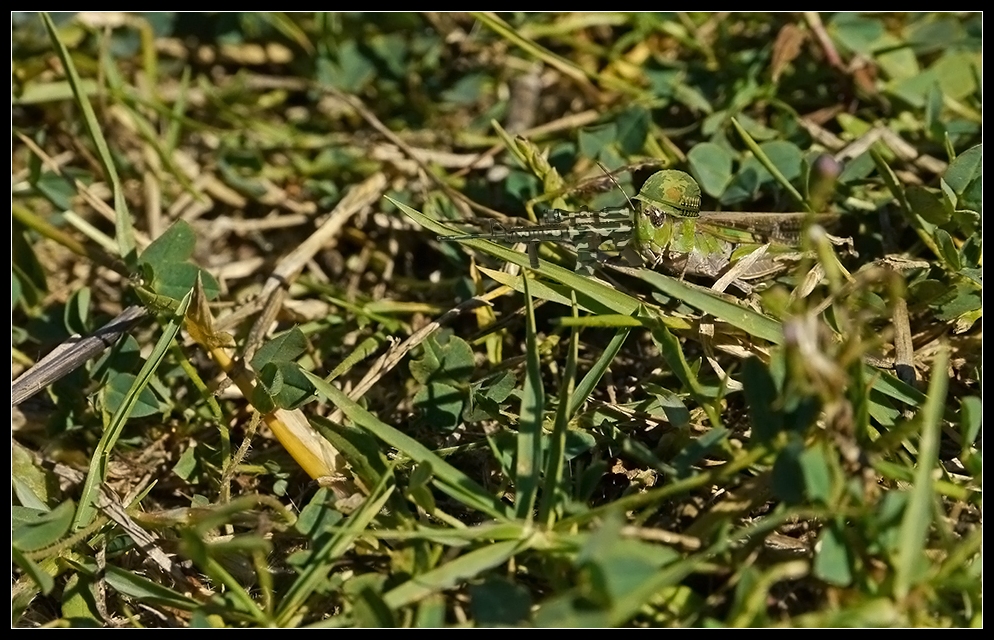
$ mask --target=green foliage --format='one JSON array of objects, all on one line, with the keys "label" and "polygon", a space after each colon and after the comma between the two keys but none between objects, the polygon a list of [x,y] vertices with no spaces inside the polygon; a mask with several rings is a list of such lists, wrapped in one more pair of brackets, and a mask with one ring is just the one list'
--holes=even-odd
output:
[{"label": "green foliage", "polygon": [[[19,626],[385,627],[982,626],[982,14],[538,13],[276,13],[12,15],[12,374],[15,378],[74,334],[101,336],[107,346],[12,410],[12,624]],[[494,232],[538,221],[542,212],[628,207],[649,175],[662,168],[688,172],[701,187],[701,211],[731,218],[725,233],[754,232],[733,257],[779,265],[758,279],[724,271],[709,279],[669,258],[637,269],[605,246],[592,275],[577,273],[571,249],[548,241],[536,247],[537,269],[522,247],[484,239],[438,242],[470,227]],[[293,415],[315,430],[303,448],[323,446],[333,476],[307,478],[273,419]],[[122,336],[103,327],[138,296],[146,314]],[[764,240],[752,216],[773,216]],[[779,231],[798,235],[787,247],[771,241]],[[834,245],[824,230],[855,245]]]}]

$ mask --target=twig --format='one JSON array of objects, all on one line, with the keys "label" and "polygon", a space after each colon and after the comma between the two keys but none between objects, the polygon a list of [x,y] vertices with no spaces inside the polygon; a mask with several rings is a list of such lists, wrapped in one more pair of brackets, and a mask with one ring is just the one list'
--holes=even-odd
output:
[{"label": "twig", "polygon": [[250,332],[243,351],[245,360],[249,360],[263,339],[269,327],[281,308],[286,295],[287,288],[317,252],[328,245],[353,215],[378,200],[386,186],[386,177],[379,171],[350,191],[338,204],[324,223],[299,246],[281,260],[264,285],[258,298],[265,301],[264,311],[255,322]]},{"label": "twig", "polygon": [[[360,382],[347,394],[351,400],[358,400],[381,378],[398,364],[408,352],[425,340],[435,331],[450,322],[463,313],[488,304],[493,292],[484,295],[471,298],[444,313],[437,319],[429,323],[414,333],[402,342],[394,346],[372,365]],[[344,413],[339,409],[334,412],[330,419],[336,422],[341,421]]]},{"label": "twig", "polygon": [[76,369],[88,360],[114,344],[120,336],[140,320],[148,315],[148,311],[143,307],[135,305],[128,307],[112,320],[90,336],[82,337],[78,335],[72,336],[53,350],[12,383],[11,394],[11,405],[15,406]]}]

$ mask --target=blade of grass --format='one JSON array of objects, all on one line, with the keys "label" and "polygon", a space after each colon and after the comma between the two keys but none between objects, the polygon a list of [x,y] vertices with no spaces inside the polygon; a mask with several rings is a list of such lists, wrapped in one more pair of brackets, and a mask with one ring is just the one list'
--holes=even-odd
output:
[{"label": "blade of grass", "polygon": [[193,294],[192,289],[180,302],[177,309],[164,325],[162,334],[138,373],[126,395],[104,431],[93,455],[73,522],[72,529],[78,530],[88,525],[96,514],[96,503],[99,486],[106,478],[108,458],[122,431],[125,423],[137,404],[139,396],[151,380],[153,374],[163,359],[180,328]]},{"label": "blade of grass", "polygon": [[350,515],[346,524],[327,540],[325,545],[312,551],[311,561],[290,587],[281,602],[274,617],[279,626],[287,626],[298,614],[298,610],[322,584],[338,558],[347,551],[358,536],[365,531],[393,493],[396,487],[393,472],[383,474],[379,483],[374,487],[369,496],[357,510]]},{"label": "blade of grass", "polygon": [[810,205],[782,173],[753,139],[745,129],[739,124],[735,118],[731,118],[731,121],[736,130],[747,146],[757,159],[771,174],[774,178],[794,199],[798,206],[809,212],[812,211]]},{"label": "blade of grass", "polygon": [[783,332],[781,323],[774,319],[733,302],[723,299],[712,291],[690,285],[668,276],[646,269],[641,269],[638,274],[643,280],[669,296],[685,303],[715,317],[752,335],[775,344],[781,344],[783,340]]},{"label": "blade of grass", "polygon": [[583,91],[591,97],[596,98],[598,93],[584,70],[576,65],[517,33],[512,27],[496,15],[490,12],[469,12],[472,16],[485,26],[492,30],[502,37],[536,58],[555,68],[578,84]]},{"label": "blade of grass", "polygon": [[341,410],[354,423],[416,462],[429,464],[434,472],[434,478],[441,489],[457,500],[490,516],[500,520],[506,518],[504,506],[477,483],[415,440],[384,423],[350,399],[341,391],[314,374],[303,370],[304,375],[314,384],[318,393]]},{"label": "blade of grass", "polygon": [[[562,506],[562,483],[567,430],[569,421],[575,411],[573,397],[577,367],[579,338],[580,329],[575,327],[571,332],[568,355],[559,394],[557,411],[545,469],[545,480],[539,514],[539,521],[551,528]],[[579,313],[574,294],[572,301],[572,315],[575,319]]]},{"label": "blade of grass", "polygon": [[500,565],[519,552],[527,548],[527,543],[517,540],[511,540],[488,545],[463,555],[454,560],[423,574],[414,577],[383,595],[383,602],[393,610],[413,603],[434,593],[453,587],[465,579],[474,577],[484,571]]},{"label": "blade of grass", "polygon": [[226,603],[227,607],[226,614],[245,619],[261,626],[271,626],[272,621],[256,604],[244,585],[223,566],[200,533],[191,528],[183,528],[180,533],[183,541],[183,553],[191,558],[194,564],[217,584],[225,586]]},{"label": "blade of grass", "polygon": [[530,521],[532,517],[542,464],[542,425],[545,402],[543,384],[535,328],[534,308],[528,286],[529,280],[526,276],[524,280],[526,316],[526,372],[521,400],[517,439],[517,452],[515,470],[516,515],[519,519]]},{"label": "blade of grass", "polygon": [[571,418],[588,398],[603,376],[626,340],[630,332],[630,328],[622,328],[616,333],[595,363],[576,387],[575,391],[570,399],[567,419]]},{"label": "blade of grass", "polygon": [[718,388],[702,385],[687,362],[677,339],[666,327],[661,325],[653,329],[652,334],[672,372],[689,391],[699,403],[704,404],[709,403],[718,394]]},{"label": "blade of grass", "polygon": [[111,154],[85,90],[68,50],[60,38],[56,27],[47,13],[43,12],[41,17],[56,50],[83,116],[84,123],[97,151],[97,154],[112,189],[115,214],[115,235],[121,256],[129,267],[133,269],[137,267],[137,253],[131,216],[126,203],[121,183]]},{"label": "blade of grass", "polygon": [[897,598],[902,599],[907,596],[913,583],[923,576],[922,564],[927,561],[925,550],[929,529],[934,516],[932,508],[936,498],[932,473],[938,460],[941,423],[949,380],[948,374],[949,352],[944,346],[938,352],[932,366],[932,378],[929,384],[927,398],[920,414],[922,424],[914,486],[901,524],[898,562],[895,568],[894,591]]},{"label": "blade of grass", "polygon": [[169,171],[170,175],[180,183],[185,191],[194,197],[202,198],[186,173],[176,163],[173,156],[158,135],[156,128],[147,118],[134,108],[130,103],[140,101],[134,94],[134,90],[127,86],[109,52],[105,51],[101,58],[101,67],[112,95],[120,99],[117,106],[121,109],[117,114],[126,114],[141,137],[152,149],[158,157],[164,167]]}]

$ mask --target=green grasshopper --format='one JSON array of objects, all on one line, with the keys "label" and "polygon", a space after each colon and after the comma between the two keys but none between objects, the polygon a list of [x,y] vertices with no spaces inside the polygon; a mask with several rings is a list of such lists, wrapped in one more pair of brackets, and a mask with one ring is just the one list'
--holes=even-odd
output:
[{"label": "green grasshopper", "polygon": [[531,267],[537,268],[537,245],[541,242],[553,242],[573,246],[577,252],[576,271],[592,275],[599,248],[607,242],[630,264],[655,266],[661,264],[671,271],[716,279],[737,260],[767,243],[776,248],[737,275],[737,279],[752,280],[771,276],[787,268],[782,260],[777,260],[776,253],[797,253],[798,234],[808,213],[739,213],[701,212],[701,188],[689,174],[678,170],[662,170],[650,175],[634,199],[638,204],[629,199],[628,206],[572,211],[553,209],[546,211],[538,225],[508,227],[492,221],[488,232],[438,237],[445,241],[484,239],[510,244],[521,242],[527,243]]}]

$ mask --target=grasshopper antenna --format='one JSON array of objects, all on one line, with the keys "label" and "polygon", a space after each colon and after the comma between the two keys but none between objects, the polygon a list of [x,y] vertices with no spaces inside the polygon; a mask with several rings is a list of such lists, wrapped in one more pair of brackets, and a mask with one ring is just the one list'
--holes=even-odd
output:
[{"label": "grasshopper antenna", "polygon": [[629,196],[622,186],[617,180],[613,174],[607,170],[605,166],[600,161],[596,161],[598,166],[605,174],[622,192],[632,209],[633,213],[637,216],[638,210]]}]

